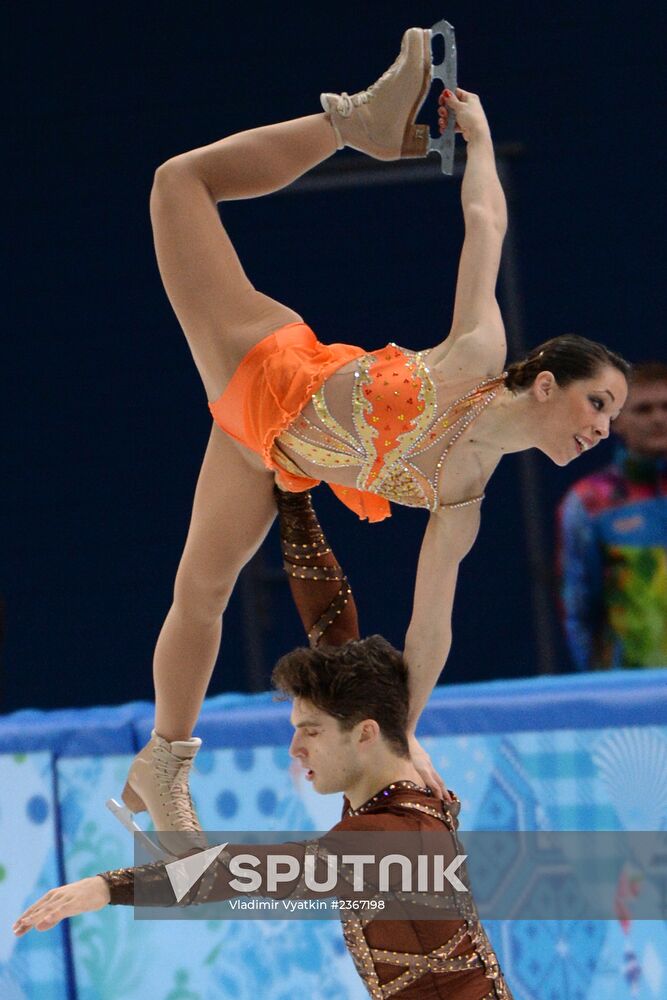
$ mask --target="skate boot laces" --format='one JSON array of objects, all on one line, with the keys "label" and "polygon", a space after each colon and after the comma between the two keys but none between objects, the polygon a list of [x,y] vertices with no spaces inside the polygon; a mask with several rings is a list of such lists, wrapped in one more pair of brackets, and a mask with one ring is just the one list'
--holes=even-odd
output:
[{"label": "skate boot laces", "polygon": [[192,758],[180,758],[156,745],[153,749],[154,771],[158,785],[159,793],[168,814],[176,820],[175,828],[184,831],[200,831],[201,827],[197,819],[189,789],[189,777],[192,764]]},{"label": "skate boot laces", "polygon": [[375,92],[380,85],[394,75],[398,69],[403,55],[403,45],[401,51],[394,62],[382,75],[378,80],[366,89],[351,95],[346,92],[342,92],[338,97],[337,103],[334,110],[342,117],[346,118],[350,116],[354,108],[369,103]]}]

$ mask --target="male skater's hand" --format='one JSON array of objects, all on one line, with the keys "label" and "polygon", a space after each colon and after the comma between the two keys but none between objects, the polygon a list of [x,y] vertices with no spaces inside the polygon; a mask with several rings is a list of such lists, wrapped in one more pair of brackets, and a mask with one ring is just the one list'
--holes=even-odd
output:
[{"label": "male skater's hand", "polygon": [[83,913],[101,909],[109,903],[110,899],[109,887],[106,881],[99,876],[94,876],[50,890],[24,912],[17,920],[12,928],[15,935],[19,938],[33,928],[40,931],[48,930],[56,926],[62,919]]},{"label": "male skater's hand", "polygon": [[440,776],[434,767],[429,755],[423,748],[415,736],[409,736],[408,740],[411,758],[412,762],[419,773],[424,785],[432,790],[436,796],[447,802],[454,801]]}]

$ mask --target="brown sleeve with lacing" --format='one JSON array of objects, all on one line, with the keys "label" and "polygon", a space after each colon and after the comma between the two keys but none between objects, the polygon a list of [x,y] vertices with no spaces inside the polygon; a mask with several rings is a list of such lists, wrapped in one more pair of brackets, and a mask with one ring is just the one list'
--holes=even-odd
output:
[{"label": "brown sleeve with lacing", "polygon": [[312,648],[324,644],[337,646],[360,637],[356,604],[349,584],[323,532],[313,508],[310,491],[295,493],[282,491],[276,486],[275,493],[278,508],[283,565],[288,576],[291,592]]}]

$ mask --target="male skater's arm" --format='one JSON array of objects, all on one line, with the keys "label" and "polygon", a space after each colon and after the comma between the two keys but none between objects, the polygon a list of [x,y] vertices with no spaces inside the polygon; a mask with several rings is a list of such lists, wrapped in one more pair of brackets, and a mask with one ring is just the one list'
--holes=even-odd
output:
[{"label": "male skater's arm", "polygon": [[[221,901],[237,896],[244,890],[232,884],[237,877],[236,870],[230,870],[230,863],[240,855],[252,854],[260,860],[254,870],[261,876],[263,885],[267,885],[267,857],[270,853],[292,858],[295,870],[302,872],[307,844],[294,842],[277,845],[225,845],[217,858],[179,900],[176,895],[166,862],[158,862],[101,873],[51,890],[25,910],[13,926],[14,935],[21,937],[31,929],[49,930],[65,918],[101,909],[107,905],[153,906],[158,907],[186,906],[204,902]],[[275,892],[262,892],[263,897],[284,898],[294,893],[298,886],[299,878],[293,878],[286,882],[281,882]],[[186,858],[173,863],[182,866]]]},{"label": "male skater's arm", "polygon": [[[406,638],[405,655],[410,671],[411,696],[409,726],[409,738],[412,760],[425,784],[446,801],[452,800],[445,784],[416,738],[414,731],[419,717],[447,657],[451,638],[451,611],[459,561],[472,544],[479,522],[479,511],[471,508],[432,515],[424,540],[417,577],[414,612]],[[312,506],[310,492],[288,493],[276,488],[275,493],[279,512],[282,550],[293,598],[312,647],[322,644],[340,645],[359,636],[356,606],[350,586],[323,533]]]},{"label": "male skater's arm", "polygon": [[274,491],[278,508],[283,565],[288,576],[292,596],[312,648],[322,644],[337,646],[360,637],[356,606],[350,586],[323,532],[313,508],[310,491],[294,493],[287,492],[275,487]]},{"label": "male skater's arm", "polygon": [[[169,862],[157,862],[105,872],[49,891],[23,913],[14,924],[14,934],[21,937],[31,929],[49,930],[65,918],[100,909],[109,904],[145,907],[183,907],[230,900],[236,897],[281,900],[323,899],[330,897],[358,899],[360,892],[375,895],[380,884],[381,863],[371,863],[368,854],[383,854],[376,838],[379,831],[420,828],[419,817],[396,818],[370,814],[344,818],[327,833],[315,840],[265,845],[225,844],[211,864],[184,893],[180,891],[179,880],[170,876],[172,865],[187,875],[188,856]],[[364,858],[363,891],[357,883],[357,876],[344,859],[347,854]],[[329,860],[332,855],[344,861],[334,882],[330,881]],[[310,886],[305,878],[306,855],[312,855],[312,868],[316,886]],[[439,858],[457,848],[453,842],[438,840]],[[399,872],[392,872],[388,892],[401,888],[402,878]],[[402,849],[425,850],[421,840],[414,839]],[[372,844],[365,838],[373,834]]]}]

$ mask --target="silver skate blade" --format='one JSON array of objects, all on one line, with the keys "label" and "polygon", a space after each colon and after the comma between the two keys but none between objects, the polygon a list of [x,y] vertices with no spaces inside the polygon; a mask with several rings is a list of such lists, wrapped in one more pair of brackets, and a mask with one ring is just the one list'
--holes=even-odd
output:
[{"label": "silver skate blade", "polygon": [[[432,65],[431,72],[432,80],[439,79],[443,84],[443,89],[448,89],[454,93],[457,86],[457,52],[454,28],[449,22],[442,20],[431,27],[431,40],[434,36],[442,35],[444,43],[444,58],[442,62],[436,65]],[[428,153],[436,152],[440,155],[442,172],[450,176],[453,172],[455,143],[455,117],[450,109],[448,117],[448,124],[444,133],[436,138],[430,137]]]},{"label": "silver skate blade", "polygon": [[173,858],[174,856],[154,842],[141,828],[135,821],[131,812],[127,807],[111,797],[105,804],[106,806],[115,817],[133,836],[137,837],[145,851],[151,856],[160,861]]}]

